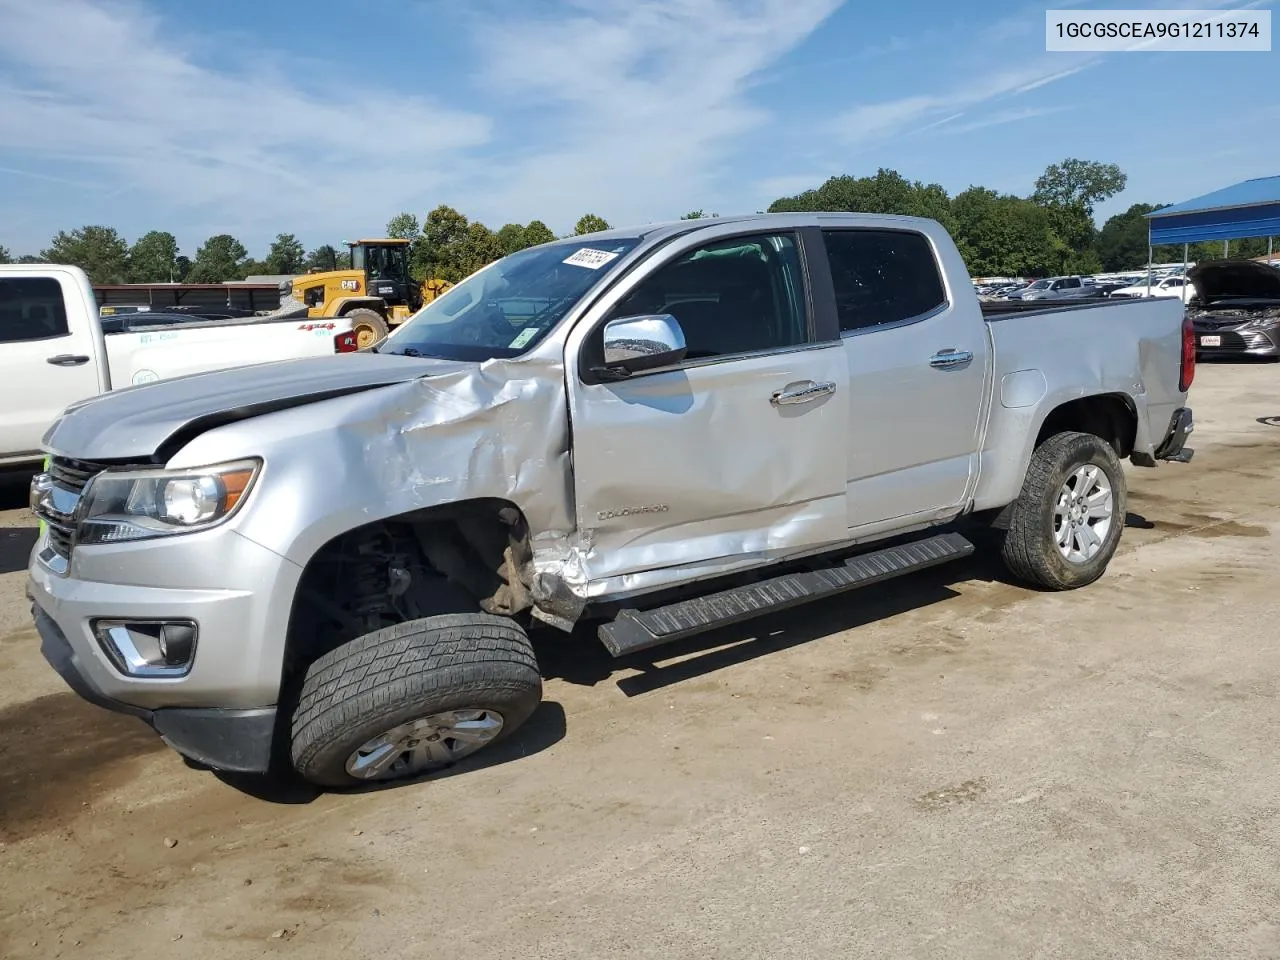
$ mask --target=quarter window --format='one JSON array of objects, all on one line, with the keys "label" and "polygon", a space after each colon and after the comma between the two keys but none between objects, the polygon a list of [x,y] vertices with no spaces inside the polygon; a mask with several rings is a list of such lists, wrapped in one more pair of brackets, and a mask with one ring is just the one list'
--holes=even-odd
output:
[{"label": "quarter window", "polygon": [[654,272],[613,309],[609,319],[650,314],[670,314],[678,320],[685,334],[687,361],[795,346],[808,341],[808,328],[802,269],[796,238],[789,233],[766,236],[737,237],[698,248]]},{"label": "quarter window", "polygon": [[0,278],[0,343],[7,343],[44,340],[68,335],[67,315],[61,287],[57,280],[49,277],[13,278]]},{"label": "quarter window", "polygon": [[888,230],[824,230],[824,239],[830,265],[840,326],[844,332],[900,322],[929,312],[946,303],[946,295],[932,248],[924,236],[910,231]]}]

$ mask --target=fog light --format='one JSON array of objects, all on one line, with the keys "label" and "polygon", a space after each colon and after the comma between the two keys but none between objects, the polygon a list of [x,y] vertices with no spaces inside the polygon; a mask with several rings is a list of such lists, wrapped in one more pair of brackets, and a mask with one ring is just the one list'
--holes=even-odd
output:
[{"label": "fog light", "polygon": [[147,678],[162,678],[183,676],[189,672],[194,656],[197,632],[196,624],[190,621],[140,621],[98,620],[91,625],[100,646],[116,668],[124,675]]}]

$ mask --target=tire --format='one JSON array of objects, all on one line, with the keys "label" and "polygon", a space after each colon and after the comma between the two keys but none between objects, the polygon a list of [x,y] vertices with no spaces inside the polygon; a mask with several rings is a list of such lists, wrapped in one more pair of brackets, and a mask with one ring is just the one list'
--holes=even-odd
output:
[{"label": "tire", "polygon": [[[359,637],[317,659],[307,670],[292,721],[291,754],[294,768],[305,779],[322,787],[345,787],[417,776],[445,766],[510,735],[529,718],[541,701],[541,677],[526,633],[508,618],[476,613],[437,616],[406,622]],[[391,739],[398,745],[409,739],[415,753],[399,746],[374,749],[357,760],[357,750],[398,727],[402,730]],[[470,724],[470,728],[434,725],[406,730],[403,725],[447,714]],[[423,750],[435,753],[427,766],[414,765],[414,758],[423,759]],[[358,774],[349,771],[348,763],[366,764]],[[501,728],[492,736],[495,715]],[[394,753],[399,759],[378,765]]]},{"label": "tire", "polygon": [[[1127,491],[1125,475],[1113,446],[1095,435],[1076,432],[1061,432],[1046,439],[1034,450],[1019,498],[1011,504],[1008,527],[1002,546],[1002,559],[1012,575],[1035,586],[1058,591],[1075,589],[1096,581],[1105,571],[1118,546],[1124,525]],[[1059,499],[1069,485],[1079,483],[1078,470],[1096,467],[1110,489],[1110,520],[1103,533],[1101,523],[1069,511],[1065,521],[1075,517],[1080,525],[1089,525],[1090,535],[1081,530],[1079,539],[1059,518]],[[1091,555],[1077,548],[1086,541],[1100,541]],[[1059,532],[1065,533],[1066,547],[1059,547]],[[1069,560],[1065,550],[1074,554]],[[1101,489],[1090,484],[1091,491]]]},{"label": "tire", "polygon": [[352,321],[357,340],[357,344],[360,349],[366,349],[375,345],[387,336],[389,332],[389,327],[385,319],[374,310],[367,308],[355,308],[343,315]]}]

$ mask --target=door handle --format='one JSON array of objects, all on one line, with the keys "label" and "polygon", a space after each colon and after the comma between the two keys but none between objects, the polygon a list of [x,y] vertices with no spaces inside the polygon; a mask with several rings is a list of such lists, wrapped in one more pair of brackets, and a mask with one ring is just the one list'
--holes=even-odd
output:
[{"label": "door handle", "polygon": [[808,381],[791,389],[776,391],[772,394],[770,401],[774,406],[798,404],[810,402],[832,394],[836,391],[836,384],[832,382],[817,383],[812,381]]},{"label": "door handle", "polygon": [[959,366],[969,363],[974,359],[971,351],[960,351],[949,348],[948,349],[940,351],[930,358],[929,365],[936,368],[947,368]]},{"label": "door handle", "polygon": [[90,357],[85,355],[81,355],[62,354],[47,358],[47,363],[60,366],[77,366],[89,362]]}]

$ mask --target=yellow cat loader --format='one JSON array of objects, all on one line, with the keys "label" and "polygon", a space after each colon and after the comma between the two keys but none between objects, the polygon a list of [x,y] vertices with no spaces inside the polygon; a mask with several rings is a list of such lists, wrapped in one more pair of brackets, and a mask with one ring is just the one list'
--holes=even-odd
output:
[{"label": "yellow cat loader", "polygon": [[358,345],[362,349],[376,344],[394,327],[453,285],[441,279],[414,281],[409,270],[409,240],[383,238],[358,240],[346,243],[351,252],[352,268],[345,270],[336,269],[302,275],[281,284],[281,310],[305,308],[308,318],[349,317],[353,323]]}]

